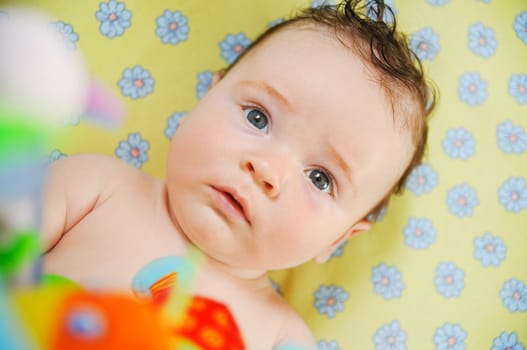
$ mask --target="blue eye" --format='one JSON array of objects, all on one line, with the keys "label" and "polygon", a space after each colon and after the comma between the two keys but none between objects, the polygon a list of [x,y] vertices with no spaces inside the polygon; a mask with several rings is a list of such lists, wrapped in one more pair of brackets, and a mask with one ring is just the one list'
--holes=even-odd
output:
[{"label": "blue eye", "polygon": [[267,132],[269,121],[268,122],[268,117],[261,111],[257,109],[253,108],[246,108],[245,111],[246,119],[255,127],[260,130]]},{"label": "blue eye", "polygon": [[327,193],[331,193],[333,190],[332,181],[329,175],[325,172],[319,169],[312,169],[308,171],[308,175],[311,181],[315,186],[318,189],[322,191]]}]

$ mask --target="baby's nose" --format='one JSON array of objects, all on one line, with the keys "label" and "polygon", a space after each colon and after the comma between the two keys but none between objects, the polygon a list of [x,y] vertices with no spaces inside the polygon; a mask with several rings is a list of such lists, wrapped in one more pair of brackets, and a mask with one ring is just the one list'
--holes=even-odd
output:
[{"label": "baby's nose", "polygon": [[279,195],[284,176],[283,172],[280,168],[278,162],[271,162],[269,159],[261,157],[253,157],[252,159],[248,159],[243,162],[242,167],[251,174],[255,182],[259,185],[266,195],[272,198],[276,198]]}]

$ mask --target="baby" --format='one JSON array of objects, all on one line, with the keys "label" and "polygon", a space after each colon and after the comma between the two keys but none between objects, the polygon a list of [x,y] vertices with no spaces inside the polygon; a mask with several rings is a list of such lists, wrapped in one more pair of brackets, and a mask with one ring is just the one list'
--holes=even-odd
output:
[{"label": "baby", "polygon": [[206,258],[197,276],[194,293],[222,301],[232,310],[248,349],[258,350],[275,349],[287,343],[315,349],[315,343],[306,325],[273,289],[266,273],[270,270],[293,267],[312,259],[324,263],[341,243],[371,227],[367,217],[380,211],[391,194],[400,190],[409,172],[422,158],[427,132],[426,120],[433,103],[420,66],[401,35],[381,21],[387,9],[380,0],[371,6],[367,15],[358,15],[357,1],[348,0],[337,8],[328,6],[312,9],[267,31],[221,76],[176,131],[170,146],[166,180],[156,179],[117,159],[96,155],[73,156],[57,162],[51,167],[44,205],[43,228],[45,241],[44,272],[65,276],[87,287],[130,291],[135,274],[151,261],[166,256],[185,256],[191,247],[197,247]]}]

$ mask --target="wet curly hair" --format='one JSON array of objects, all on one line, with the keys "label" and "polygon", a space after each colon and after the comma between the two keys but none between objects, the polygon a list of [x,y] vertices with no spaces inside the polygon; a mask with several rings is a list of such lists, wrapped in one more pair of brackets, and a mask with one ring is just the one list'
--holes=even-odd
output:
[{"label": "wet curly hair", "polygon": [[387,205],[392,195],[402,193],[409,175],[414,168],[421,164],[426,148],[428,132],[428,121],[435,107],[438,94],[434,84],[426,78],[420,60],[407,44],[407,37],[397,29],[395,12],[382,0],[344,0],[337,5],[325,5],[305,9],[296,15],[266,30],[229,66],[221,74],[225,74],[250,51],[276,33],[288,28],[300,28],[310,30],[325,29],[333,33],[336,39],[362,59],[386,94],[391,104],[394,121],[402,130],[409,130],[414,148],[413,156],[404,171],[381,201],[368,213],[367,218],[375,220]]}]

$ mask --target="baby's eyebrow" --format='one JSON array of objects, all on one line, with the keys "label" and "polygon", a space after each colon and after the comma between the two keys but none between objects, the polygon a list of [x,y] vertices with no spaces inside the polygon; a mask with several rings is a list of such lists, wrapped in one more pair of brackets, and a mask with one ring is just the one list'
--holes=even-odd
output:
[{"label": "baby's eyebrow", "polygon": [[291,103],[285,98],[285,96],[272,86],[264,81],[251,81],[247,80],[240,83],[251,87],[260,90],[270,96],[274,99],[279,102],[282,107],[289,112],[292,112],[293,110]]},{"label": "baby's eyebrow", "polygon": [[342,156],[331,143],[329,140],[326,144],[328,153],[332,159],[342,171],[352,187],[352,190],[355,194],[357,189],[351,169],[349,165]]}]

